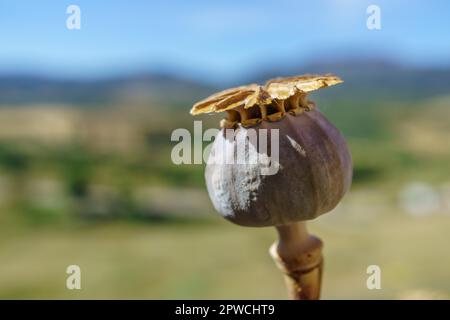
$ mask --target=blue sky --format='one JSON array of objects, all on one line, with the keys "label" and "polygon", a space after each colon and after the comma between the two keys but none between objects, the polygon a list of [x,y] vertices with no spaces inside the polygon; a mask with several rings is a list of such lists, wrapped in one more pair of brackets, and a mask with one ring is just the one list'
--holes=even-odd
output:
[{"label": "blue sky", "polygon": [[[392,58],[406,64],[440,67],[450,65],[450,1],[340,0],[301,1],[295,0],[261,1],[202,1],[74,0],[70,1],[40,0],[0,0],[0,72],[42,73],[58,76],[81,77],[94,77],[156,69],[166,69],[195,77],[212,79],[217,78],[225,79],[250,72],[263,64],[278,63],[285,61],[309,62],[313,60],[339,57],[380,56]],[[381,7],[382,30],[371,31],[366,28],[366,7],[372,3]],[[66,7],[72,3],[81,7],[81,30],[73,31],[66,29]]]}]

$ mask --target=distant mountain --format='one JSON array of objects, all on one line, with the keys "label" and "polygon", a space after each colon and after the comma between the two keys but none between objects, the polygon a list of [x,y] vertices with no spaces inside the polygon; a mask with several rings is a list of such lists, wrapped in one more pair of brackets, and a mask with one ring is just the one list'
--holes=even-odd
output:
[{"label": "distant mountain", "polygon": [[[68,80],[31,76],[0,76],[0,105],[16,105],[34,103],[59,103],[93,106],[127,101],[134,99],[163,101],[172,106],[191,104],[217,90],[214,86],[180,77],[161,73],[144,73],[106,79],[90,80]],[[313,63],[291,67],[274,66],[235,83],[237,84],[255,82],[263,84],[268,78],[309,73],[333,73],[343,78],[345,82],[342,86],[321,91],[319,99],[334,99],[363,101],[388,100],[412,101],[438,95],[450,95],[450,69],[419,69],[401,66],[388,60],[376,59],[357,60],[359,59],[333,60],[328,59]]]},{"label": "distant mountain", "polygon": [[190,103],[210,93],[214,90],[206,85],[189,80],[161,74],[137,74],[134,75],[95,80],[71,80],[22,75],[0,76],[0,105],[38,103],[59,103],[81,105],[90,105],[107,104],[132,98],[152,99],[157,101],[166,99],[172,103],[188,101]]},{"label": "distant mountain", "polygon": [[273,70],[266,70],[250,78],[248,81],[262,83],[267,79],[278,76],[285,76],[308,73],[316,73],[320,74],[331,73],[338,75],[344,80],[345,89],[337,87],[322,91],[321,95],[337,98],[363,100],[379,99],[400,100],[409,100],[424,99],[438,95],[450,95],[450,69],[421,69],[402,66],[391,61],[379,59],[354,59],[350,60],[344,60],[322,61],[308,64],[303,66],[291,67],[280,67]]}]

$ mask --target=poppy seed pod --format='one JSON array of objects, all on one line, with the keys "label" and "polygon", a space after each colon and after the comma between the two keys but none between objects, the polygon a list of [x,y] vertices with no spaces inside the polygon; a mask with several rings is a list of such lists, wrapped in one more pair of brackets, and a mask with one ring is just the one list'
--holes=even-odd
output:
[{"label": "poppy seed pod", "polygon": [[[342,135],[306,97],[308,92],[342,82],[339,78],[331,75],[319,76],[307,75],[303,76],[270,80],[265,86],[252,85],[244,86],[220,92],[194,105],[190,113],[195,114],[226,111],[228,117],[221,122],[222,128],[214,140],[205,173],[206,183],[209,195],[216,210],[227,219],[239,225],[256,227],[285,225],[294,222],[312,219],[333,209],[339,202],[350,186],[352,174],[352,160],[345,141]],[[262,169],[272,168],[265,173]],[[257,140],[249,139],[256,136]]]}]

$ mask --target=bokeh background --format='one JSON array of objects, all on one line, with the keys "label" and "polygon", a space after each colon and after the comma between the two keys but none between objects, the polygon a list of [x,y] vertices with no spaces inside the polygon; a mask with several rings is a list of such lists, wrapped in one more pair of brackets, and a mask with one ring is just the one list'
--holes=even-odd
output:
[{"label": "bokeh background", "polygon": [[[310,223],[310,229],[324,240],[326,260],[323,288],[324,299],[367,299],[450,298],[450,26],[448,1],[242,1],[49,1],[3,0],[0,4],[0,298],[114,298],[169,299],[264,298],[285,299],[283,279],[267,253],[277,234],[272,228],[242,228],[223,221],[211,206],[203,182],[203,165],[174,165],[171,161],[171,132],[178,127],[193,130],[193,119],[188,112],[194,102],[218,90],[250,82],[262,82],[274,76],[332,72],[342,77],[346,83],[312,94],[312,99],[346,136],[354,159],[354,181],[350,192],[334,211]],[[66,290],[66,268],[73,263],[82,269],[82,290]],[[374,263],[382,269],[382,290],[368,290],[366,268]],[[73,3],[81,8],[81,30],[66,29],[66,8]],[[366,8],[373,3],[381,8],[381,30],[368,30]],[[202,116],[204,128],[218,127],[219,117]]]}]

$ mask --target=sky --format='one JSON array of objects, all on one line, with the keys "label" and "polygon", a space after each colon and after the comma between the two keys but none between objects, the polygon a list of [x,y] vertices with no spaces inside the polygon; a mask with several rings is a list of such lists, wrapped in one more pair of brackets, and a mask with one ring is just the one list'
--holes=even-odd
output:
[{"label": "sky", "polygon": [[[272,64],[295,61],[298,65],[318,60],[328,60],[343,57],[386,57],[402,63],[422,67],[439,67],[450,66],[450,1],[392,0],[330,0],[302,1],[296,0],[260,1],[209,1],[79,0],[66,1],[62,0],[0,0],[0,73],[34,73],[65,77],[99,77],[152,70],[166,71],[194,77],[227,79]],[[81,30],[70,30],[66,28],[67,7],[72,4],[79,5],[81,12]],[[367,15],[366,10],[370,4],[378,5],[381,11],[381,30],[369,30],[366,26]]]}]

